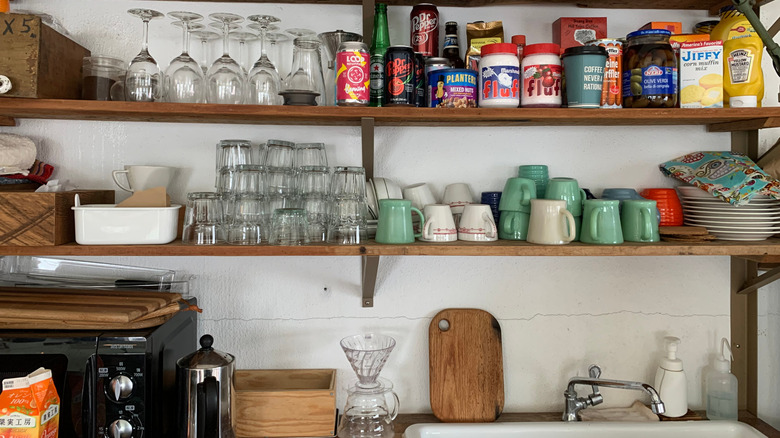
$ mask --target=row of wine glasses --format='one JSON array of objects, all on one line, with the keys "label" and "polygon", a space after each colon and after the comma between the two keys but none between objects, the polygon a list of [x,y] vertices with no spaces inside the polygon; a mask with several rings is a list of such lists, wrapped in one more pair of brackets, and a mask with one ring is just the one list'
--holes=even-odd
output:
[{"label": "row of wine glasses", "polygon": [[[170,102],[189,103],[200,103],[276,105],[282,104],[281,92],[285,90],[303,91],[324,94],[324,82],[321,68],[320,41],[310,29],[289,29],[285,31],[295,37],[295,44],[292,71],[285,81],[281,80],[278,70],[268,56],[267,47],[269,42],[279,42],[286,37],[281,34],[268,34],[277,30],[278,18],[268,15],[253,15],[246,18],[252,22],[248,27],[259,32],[259,36],[252,33],[240,30],[245,18],[231,13],[212,13],[207,17],[212,21],[207,26],[220,32],[215,33],[199,22],[205,19],[202,15],[190,12],[178,11],[168,13],[168,17],[175,20],[173,24],[182,29],[182,53],[171,61],[164,74],[148,51],[149,21],[165,16],[158,11],[137,8],[127,11],[143,21],[143,39],[142,50],[132,61],[128,69],[125,84],[126,100],[148,102],[165,100]],[[222,54],[207,69],[189,55],[191,34],[199,39],[204,48],[209,42],[222,37]],[[260,56],[247,73],[243,66],[243,50],[246,43],[256,39],[260,40]],[[239,61],[235,60],[228,52],[230,37],[239,42]]]}]

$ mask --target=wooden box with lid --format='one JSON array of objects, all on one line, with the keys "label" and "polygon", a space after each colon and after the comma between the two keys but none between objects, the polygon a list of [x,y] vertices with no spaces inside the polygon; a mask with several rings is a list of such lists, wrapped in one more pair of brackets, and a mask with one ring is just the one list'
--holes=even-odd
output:
[{"label": "wooden box with lid", "polygon": [[74,204],[75,194],[79,194],[82,204],[114,204],[115,192],[111,190],[79,190],[75,191],[48,193],[41,193],[17,191],[7,192],[0,192],[0,246],[48,246],[64,244],[75,241],[74,215],[71,208]]},{"label": "wooden box with lid", "polygon": [[11,89],[4,93],[0,92],[0,97],[7,97],[81,99],[81,75],[83,58],[89,56],[91,52],[42,22],[41,18],[35,15],[10,13],[0,15],[0,74],[10,80]]}]

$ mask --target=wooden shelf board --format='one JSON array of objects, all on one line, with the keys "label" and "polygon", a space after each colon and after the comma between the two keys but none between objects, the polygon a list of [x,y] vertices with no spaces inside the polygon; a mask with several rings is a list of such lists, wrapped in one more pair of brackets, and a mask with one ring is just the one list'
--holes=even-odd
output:
[{"label": "wooden shelf board", "polygon": [[[713,13],[719,8],[731,2],[726,0],[651,0],[640,2],[633,0],[548,0],[544,2],[537,0],[440,0],[435,3],[440,7],[444,6],[461,7],[476,7],[506,5],[531,5],[543,3],[550,4],[576,6],[587,8],[635,9],[678,9],[707,10]],[[283,0],[284,3],[322,4],[361,4],[361,0]],[[215,1],[247,3],[279,3],[279,0],[194,0],[198,1]],[[388,0],[384,2],[392,6],[403,5],[408,6],[418,4],[418,0]],[[763,0],[762,5],[773,0]]]},{"label": "wooden shelf board", "polygon": [[229,245],[201,246],[185,245],[178,241],[167,245],[96,245],[84,246],[73,243],[59,246],[39,247],[0,247],[0,255],[44,255],[97,256],[359,256],[363,255],[374,256],[738,256],[756,259],[780,258],[780,239],[774,238],[763,242],[742,242],[720,241],[697,243],[680,243],[662,242],[653,244],[627,243],[619,245],[588,245],[577,242],[566,245],[537,245],[524,242],[502,240],[488,243],[467,242],[443,243],[418,242],[406,245],[395,245],[379,244],[372,241],[364,245],[334,245],[326,244],[302,246],[235,246]]},{"label": "wooden shelf board", "polygon": [[367,107],[307,107],[123,102],[10,98],[0,98],[0,120],[15,118],[153,122],[255,124],[340,125],[359,126],[362,118],[373,118],[378,126],[570,126],[631,126],[654,125],[709,125],[713,131],[746,130],[780,126],[780,107],[730,109],[579,109],[557,108],[550,109],[512,108],[438,109],[398,107],[373,108]]}]

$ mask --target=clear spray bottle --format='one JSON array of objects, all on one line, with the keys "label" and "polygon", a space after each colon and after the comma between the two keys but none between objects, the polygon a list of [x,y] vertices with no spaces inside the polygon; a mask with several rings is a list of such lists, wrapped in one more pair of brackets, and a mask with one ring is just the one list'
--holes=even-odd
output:
[{"label": "clear spray bottle", "polygon": [[[721,357],[715,360],[713,366],[714,370],[707,376],[706,385],[706,395],[707,399],[706,408],[706,412],[708,420],[731,420],[736,421],[738,418],[738,382],[736,376],[730,373],[731,361],[733,357],[732,351],[728,340],[723,338],[721,344]],[[726,354],[726,350],[728,350],[728,360]]]}]

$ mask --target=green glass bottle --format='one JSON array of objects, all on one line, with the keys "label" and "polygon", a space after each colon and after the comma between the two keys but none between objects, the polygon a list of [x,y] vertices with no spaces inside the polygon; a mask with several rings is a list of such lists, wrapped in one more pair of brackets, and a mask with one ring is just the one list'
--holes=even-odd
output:
[{"label": "green glass bottle", "polygon": [[390,44],[387,16],[387,5],[382,3],[375,4],[375,14],[373,30],[372,44],[370,50],[370,101],[369,105],[375,107],[381,107],[384,103],[384,56]]}]

